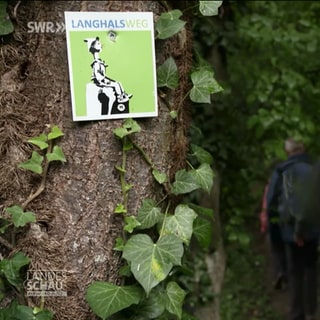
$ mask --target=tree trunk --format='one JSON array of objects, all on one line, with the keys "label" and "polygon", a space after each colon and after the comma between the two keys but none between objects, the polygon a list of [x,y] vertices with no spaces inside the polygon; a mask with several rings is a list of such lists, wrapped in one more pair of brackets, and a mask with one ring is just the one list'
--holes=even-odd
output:
[{"label": "tree trunk", "polygon": [[[17,235],[16,248],[23,250],[31,260],[30,270],[63,270],[66,274],[67,297],[46,297],[45,307],[53,311],[56,319],[94,319],[85,300],[85,290],[93,280],[104,280],[119,284],[118,270],[121,263],[121,257],[113,248],[117,237],[121,236],[122,218],[113,213],[117,204],[122,202],[122,191],[116,166],[121,164],[122,159],[120,142],[114,137],[113,130],[122,125],[122,120],[112,120],[89,122],[72,122],[65,33],[27,33],[27,21],[64,21],[63,11],[153,11],[155,20],[163,12],[172,9],[164,1],[29,1],[10,3],[10,12],[14,15],[15,31],[13,35],[5,37],[0,53],[4,59],[0,62],[1,82],[0,121],[0,174],[2,178],[0,189],[0,204],[2,208],[16,204],[22,204],[39,185],[39,180],[34,174],[18,169],[17,165],[30,157],[32,149],[26,142],[27,138],[41,134],[48,124],[59,125],[65,136],[59,141],[67,160],[66,164],[53,164],[49,169],[45,191],[25,208],[36,213],[37,221],[26,232]],[[142,131],[134,136],[135,142],[144,149],[157,168],[172,177],[177,169],[183,167],[187,147],[186,130],[188,123],[187,107],[183,99],[189,88],[188,75],[191,65],[191,24],[187,23],[186,28],[177,35],[165,41],[156,40],[156,59],[159,66],[172,54],[180,73],[180,87],[172,93],[158,99],[159,116],[154,118],[137,119]],[[130,214],[136,214],[144,198],[161,199],[166,191],[155,184],[148,166],[137,150],[131,150],[128,156],[126,178],[134,187],[130,190],[128,207]],[[176,121],[170,118],[168,105],[174,109],[181,105]],[[28,298],[29,305],[39,305],[37,298]],[[179,1],[178,6],[184,6],[185,2]]]}]

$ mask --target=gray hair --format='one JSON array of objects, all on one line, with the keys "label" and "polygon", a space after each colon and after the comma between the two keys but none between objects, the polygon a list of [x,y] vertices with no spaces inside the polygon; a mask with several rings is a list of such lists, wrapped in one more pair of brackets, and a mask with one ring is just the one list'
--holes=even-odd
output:
[{"label": "gray hair", "polygon": [[305,151],[305,147],[303,143],[304,142],[294,140],[293,138],[289,138],[285,140],[285,143],[284,148],[287,153],[298,152],[303,152]]}]

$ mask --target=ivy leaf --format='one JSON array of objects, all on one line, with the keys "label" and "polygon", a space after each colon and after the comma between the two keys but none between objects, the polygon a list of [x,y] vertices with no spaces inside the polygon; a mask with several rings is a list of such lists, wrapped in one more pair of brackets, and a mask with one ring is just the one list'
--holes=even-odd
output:
[{"label": "ivy leaf", "polygon": [[183,254],[183,244],[178,238],[172,235],[165,235],[159,238],[155,244],[148,235],[143,234],[139,234],[131,237],[126,244],[123,251],[123,256],[130,264],[131,270],[136,279],[142,286],[148,297],[150,290],[166,278],[174,265],[181,265],[181,258]]},{"label": "ivy leaf", "polygon": [[131,277],[132,275],[130,268],[128,265],[123,265],[125,266],[120,267],[119,271],[119,275],[122,276],[127,277]]},{"label": "ivy leaf", "polygon": [[49,153],[45,156],[47,156],[48,162],[55,161],[56,161],[66,162],[66,159],[61,147],[59,146],[54,146],[52,153]]},{"label": "ivy leaf", "polygon": [[42,310],[35,315],[35,319],[33,318],[35,320],[52,320],[53,318],[53,313],[51,311],[47,310]]},{"label": "ivy leaf", "polygon": [[132,133],[140,132],[141,130],[141,128],[140,127],[136,121],[130,118],[129,118],[124,121],[123,127],[128,130]]},{"label": "ivy leaf", "polygon": [[35,312],[35,310],[30,307],[22,305],[17,305],[14,311],[14,314],[12,320],[49,320],[53,319],[53,313],[48,310],[41,310],[37,312]]},{"label": "ivy leaf", "polygon": [[193,152],[193,157],[194,155],[201,164],[203,163],[212,164],[213,162],[213,158],[211,154],[207,151],[201,147],[194,144],[191,144],[191,149]]},{"label": "ivy leaf", "polygon": [[172,119],[176,119],[178,115],[177,111],[173,110],[174,111],[170,111],[170,115]]},{"label": "ivy leaf", "polygon": [[14,319],[17,320],[23,320],[21,319],[28,320],[34,320],[35,318],[33,313],[33,309],[30,307],[22,305],[18,305],[15,310]]},{"label": "ivy leaf", "polygon": [[133,185],[131,184],[126,184],[124,187],[125,192],[126,192],[130,191],[133,187]]},{"label": "ivy leaf", "polygon": [[205,163],[195,170],[191,170],[190,173],[193,174],[195,180],[201,187],[203,189],[208,192],[210,192],[211,189],[213,184],[213,178],[214,176],[213,171],[209,164]]},{"label": "ivy leaf", "polygon": [[13,315],[15,314],[16,308],[18,304],[16,299],[13,299],[10,304],[5,308],[0,308],[0,320],[14,319]]},{"label": "ivy leaf", "polygon": [[19,164],[18,168],[23,168],[31,171],[38,174],[41,174],[43,169],[42,168],[42,161],[45,158],[35,151],[33,151],[30,159],[23,163]]},{"label": "ivy leaf", "polygon": [[187,171],[183,169],[178,171],[175,176],[175,180],[172,186],[172,192],[175,194],[182,194],[190,192],[195,190],[201,188],[208,192],[210,191],[213,183],[213,178],[214,174],[209,164],[203,163],[198,169],[194,169]]},{"label": "ivy leaf", "polygon": [[122,127],[118,128],[117,127],[114,131],[114,134],[121,139],[122,139],[127,135],[129,134],[127,129],[126,129]]},{"label": "ivy leaf", "polygon": [[11,33],[14,31],[14,27],[7,12],[7,1],[0,1],[0,35],[6,35]]},{"label": "ivy leaf", "polygon": [[163,234],[172,234],[176,236],[182,240],[185,244],[189,244],[192,235],[193,229],[193,222],[197,216],[195,212],[190,208],[186,205],[178,205],[175,210],[175,214],[170,216],[165,217],[164,223]]},{"label": "ivy leaf", "polygon": [[147,199],[143,200],[142,205],[138,211],[137,219],[140,223],[139,229],[148,229],[152,227],[156,224],[162,219],[163,215],[160,208],[156,206],[155,202],[151,199]]},{"label": "ivy leaf", "polygon": [[179,19],[182,15],[182,13],[180,10],[176,9],[165,13],[162,13],[160,17],[155,24],[155,28],[158,33],[157,37],[160,39],[165,39],[170,37],[179,32],[184,26],[186,22],[183,21]]},{"label": "ivy leaf", "polygon": [[161,315],[162,315],[165,310],[167,301],[166,302],[167,298],[164,293],[162,288],[156,287],[151,291],[149,296],[140,303],[137,309],[137,313],[144,319],[156,319]]},{"label": "ivy leaf", "polygon": [[91,284],[88,288],[86,294],[86,299],[93,312],[97,315],[103,319],[107,319],[111,315],[119,311],[128,307],[133,304],[138,304],[142,296],[142,292],[140,288],[136,286],[117,286],[113,284],[105,282],[96,281]]},{"label": "ivy leaf", "polygon": [[136,121],[130,118],[127,118],[124,122],[123,126],[114,130],[114,134],[121,139],[122,139],[126,136],[131,134],[136,133],[141,131],[141,128]]},{"label": "ivy leaf", "polygon": [[213,72],[211,72],[207,70],[202,69],[202,70],[195,71],[191,74],[191,78],[193,85],[193,86],[190,93],[190,98],[193,102],[200,103],[210,103],[211,101],[210,95],[219,92],[223,90],[222,88],[214,78],[213,76]]},{"label": "ivy leaf", "polygon": [[198,216],[195,220],[193,226],[193,234],[199,243],[202,248],[207,249],[210,247],[212,241],[213,233],[213,229],[211,223],[207,220]]},{"label": "ivy leaf", "polygon": [[124,246],[124,242],[125,243],[123,238],[118,237],[117,239],[116,237],[116,242],[114,248],[115,251],[123,251]]},{"label": "ivy leaf", "polygon": [[159,184],[163,184],[163,183],[167,182],[167,175],[164,173],[162,173],[157,170],[153,170],[152,173],[153,176]]},{"label": "ivy leaf", "polygon": [[63,133],[58,126],[53,126],[50,133],[48,135],[48,140],[53,140],[58,138],[64,135]]},{"label": "ivy leaf", "polygon": [[177,66],[173,58],[170,56],[162,65],[157,68],[157,86],[160,87],[167,87],[171,89],[174,89],[178,87],[179,83],[179,76]]},{"label": "ivy leaf", "polygon": [[172,186],[172,193],[177,194],[183,194],[188,193],[197,189],[200,188],[199,184],[195,181],[194,176],[189,172],[193,170],[187,171],[184,169],[177,171],[175,175],[175,180]]},{"label": "ivy leaf", "polygon": [[16,228],[17,227],[22,227],[26,225],[28,223],[37,221],[36,220],[36,218],[33,212],[29,211],[25,212],[23,210],[20,206],[15,206],[17,205],[6,208],[5,211],[8,212],[12,217],[13,222]]},{"label": "ivy leaf", "polygon": [[214,213],[212,209],[203,207],[198,205],[192,204],[194,203],[189,203],[188,206],[194,210],[198,215],[201,215],[206,217],[210,219],[213,218]]},{"label": "ivy leaf", "polygon": [[161,220],[163,215],[160,208],[156,206],[155,202],[151,199],[144,199],[142,205],[138,211],[137,219],[140,223],[139,229],[146,229],[150,228],[156,224]]},{"label": "ivy leaf", "polygon": [[42,150],[46,149],[48,146],[47,140],[47,136],[45,134],[41,134],[41,135],[34,137],[28,140],[29,143],[33,143],[32,144],[37,146]]},{"label": "ivy leaf", "polygon": [[118,213],[123,214],[127,212],[123,204],[118,204],[116,208],[115,209],[115,213]]},{"label": "ivy leaf", "polygon": [[135,216],[129,216],[124,218],[125,222],[124,230],[130,233],[132,233],[135,228],[141,225],[141,223],[137,220]]},{"label": "ivy leaf", "polygon": [[0,261],[0,269],[10,284],[14,286],[19,289],[20,289],[22,285],[22,281],[20,275],[20,269],[24,266],[28,265],[30,263],[30,259],[21,252],[17,252],[16,254],[9,259],[4,259]]},{"label": "ivy leaf", "polygon": [[167,285],[166,289],[167,297],[167,302],[166,309],[171,313],[177,315],[178,319],[181,319],[182,313],[182,307],[184,299],[186,295],[186,293],[182,288],[181,290],[180,286],[175,282],[170,281]]},{"label": "ivy leaf", "polygon": [[165,12],[161,14],[160,18],[164,19],[173,20],[179,19],[182,15],[182,12],[180,10],[176,9],[174,10],[170,10],[172,11]]},{"label": "ivy leaf", "polygon": [[218,9],[222,4],[223,1],[199,1],[199,10],[203,16],[214,16],[218,15]]}]

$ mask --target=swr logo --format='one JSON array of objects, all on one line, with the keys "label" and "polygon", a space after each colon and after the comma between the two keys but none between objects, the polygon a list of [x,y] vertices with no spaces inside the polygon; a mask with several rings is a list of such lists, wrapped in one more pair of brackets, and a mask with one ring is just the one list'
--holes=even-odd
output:
[{"label": "swr logo", "polygon": [[65,24],[62,22],[42,21],[29,21],[27,25],[28,29],[28,33],[63,33],[65,30]]}]

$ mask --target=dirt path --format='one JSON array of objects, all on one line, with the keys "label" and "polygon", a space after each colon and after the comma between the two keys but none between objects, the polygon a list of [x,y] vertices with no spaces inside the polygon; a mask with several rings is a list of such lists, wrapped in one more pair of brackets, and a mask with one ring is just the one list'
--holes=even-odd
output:
[{"label": "dirt path", "polygon": [[272,263],[270,248],[267,237],[257,233],[256,238],[257,236],[256,243],[258,244],[256,249],[258,253],[265,257],[266,264],[265,266],[266,268],[263,281],[265,281],[265,286],[268,294],[271,298],[271,302],[272,308],[276,313],[280,315],[280,320],[286,319],[288,309],[287,294],[288,294],[287,290],[275,290],[272,284],[274,280],[273,268]]}]

